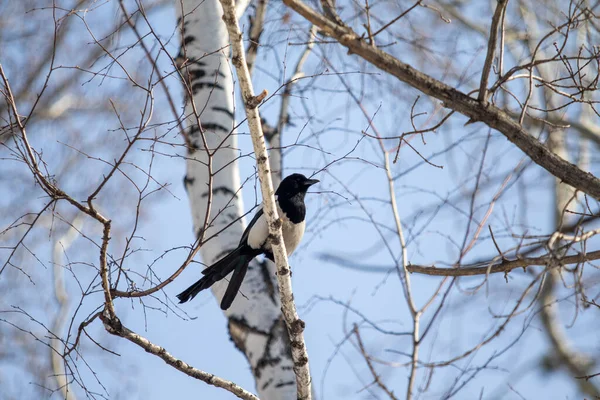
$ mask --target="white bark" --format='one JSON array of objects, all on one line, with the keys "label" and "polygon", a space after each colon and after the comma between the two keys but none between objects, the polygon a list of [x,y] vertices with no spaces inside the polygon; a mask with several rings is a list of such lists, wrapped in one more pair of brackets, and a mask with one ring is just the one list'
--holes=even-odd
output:
[{"label": "white bark", "polygon": [[286,323],[292,346],[292,355],[297,386],[297,399],[311,400],[311,380],[306,347],[303,335],[304,322],[299,319],[293,299],[290,270],[282,232],[282,224],[279,217],[274,195],[275,191],[272,184],[270,165],[260,117],[258,111],[258,105],[267,95],[266,91],[255,97],[253,88],[245,58],[242,35],[235,12],[234,0],[220,0],[224,10],[223,19],[226,23],[233,52],[233,63],[236,68],[253,145],[256,162],[258,168],[263,198],[263,209],[268,225],[272,251],[277,267],[277,278],[282,306],[281,307]]},{"label": "white bark", "polygon": [[[195,232],[198,236],[205,225],[207,209],[210,208],[210,225],[204,234],[205,239],[220,233],[201,247],[201,253],[204,264],[209,265],[237,246],[245,225],[240,219],[244,211],[238,165],[236,160],[239,155],[234,127],[234,89],[229,58],[229,42],[226,28],[222,20],[222,8],[218,0],[182,0],[177,3],[179,22],[183,26],[182,47],[180,58],[187,67],[183,75],[189,74],[194,105],[188,99],[186,109],[188,138],[193,148],[189,150],[185,182],[191,207]],[[255,377],[257,390],[261,399],[296,399],[295,379],[289,342],[281,314],[279,298],[274,280],[275,271],[272,264],[254,261],[250,266],[241,289],[232,306],[225,313],[228,318],[231,337],[238,348],[246,354]],[[227,278],[213,286],[213,291],[219,302],[228,282]],[[204,139],[198,128],[194,108],[205,130]],[[209,188],[208,181],[212,190],[212,199],[209,205]]]}]

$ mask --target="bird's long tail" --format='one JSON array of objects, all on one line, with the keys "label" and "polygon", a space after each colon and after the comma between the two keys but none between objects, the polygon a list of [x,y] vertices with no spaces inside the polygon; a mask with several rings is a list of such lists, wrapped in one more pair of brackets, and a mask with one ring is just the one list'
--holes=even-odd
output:
[{"label": "bird's long tail", "polygon": [[181,304],[192,299],[201,291],[210,287],[216,282],[223,279],[230,273],[234,271],[221,303],[221,307],[224,311],[230,307],[238,292],[246,273],[249,262],[256,256],[246,252],[244,246],[240,246],[223,258],[211,266],[202,271],[203,277],[178,295],[177,296]]}]

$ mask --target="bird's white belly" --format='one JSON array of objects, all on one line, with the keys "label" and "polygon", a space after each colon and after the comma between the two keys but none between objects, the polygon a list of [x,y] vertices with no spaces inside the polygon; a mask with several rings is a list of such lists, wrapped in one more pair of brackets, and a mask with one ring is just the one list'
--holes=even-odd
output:
[{"label": "bird's white belly", "polygon": [[305,220],[300,223],[296,224],[291,223],[288,219],[282,216],[282,231],[287,254],[289,256],[293,253],[298,246],[303,236],[305,228]]},{"label": "bird's white belly", "polygon": [[[291,222],[278,206],[278,212],[282,222],[282,232],[287,254],[289,256],[293,253],[298,246],[303,236],[305,229],[305,221],[295,224]],[[268,236],[268,226],[265,217],[263,213],[256,222],[248,238],[248,243],[252,248],[256,249],[264,246],[265,249],[272,252],[270,243],[265,243],[266,239]]]},{"label": "bird's white belly", "polygon": [[[282,233],[288,257],[293,253],[298,246],[303,236],[305,229],[305,220],[299,223],[295,224],[291,222],[279,206],[277,203],[277,210],[279,215],[282,222]],[[269,248],[271,247],[269,244]]]}]

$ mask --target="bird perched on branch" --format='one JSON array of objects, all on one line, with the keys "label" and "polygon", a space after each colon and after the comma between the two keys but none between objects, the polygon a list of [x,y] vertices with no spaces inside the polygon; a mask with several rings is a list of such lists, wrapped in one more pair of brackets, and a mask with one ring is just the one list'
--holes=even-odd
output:
[{"label": "bird perched on branch", "polygon": [[[221,309],[225,310],[230,307],[238,292],[247,270],[250,261],[259,255],[264,254],[269,260],[274,261],[270,243],[267,239],[269,234],[267,221],[261,206],[243,233],[237,248],[220,260],[202,271],[203,277],[177,296],[181,303],[191,300],[201,291],[210,287],[216,282],[224,278],[233,271],[228,286],[221,302]],[[309,187],[319,182],[315,179],[308,179],[304,175],[295,173],[290,175],[283,179],[275,193],[278,213],[282,221],[282,233],[288,257],[292,254],[299,244],[304,234],[306,209],[304,201],[306,193]]]}]

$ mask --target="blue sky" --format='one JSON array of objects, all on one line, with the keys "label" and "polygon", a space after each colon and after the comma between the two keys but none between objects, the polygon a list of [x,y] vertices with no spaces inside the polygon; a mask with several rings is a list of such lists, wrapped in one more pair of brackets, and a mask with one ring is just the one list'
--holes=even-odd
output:
[{"label": "blue sky", "polygon": [[[369,124],[338,78],[318,56],[326,55],[340,75],[354,86],[376,128],[388,137],[410,130],[410,108],[419,93],[368,67],[333,44],[318,47],[306,65],[305,74],[316,76],[300,83],[291,108],[292,124],[284,133],[284,146],[303,143],[285,151],[284,173],[317,171],[356,148],[346,160],[335,162],[316,177],[323,182],[308,197],[308,229],[304,243],[291,259],[295,297],[301,317],[307,323],[305,334],[314,384],[319,399],[372,398],[365,388],[371,382],[367,366],[353,344],[338,345],[354,322],[360,323],[361,317],[345,311],[336,301],[348,303],[389,331],[409,331],[409,314],[396,273],[368,272],[369,267],[393,266],[401,253],[394,234],[383,229],[393,254],[386,252],[376,229],[367,218],[392,227],[385,176],[380,150],[372,139],[361,139]],[[454,242],[462,241],[467,222],[464,215],[484,152],[482,186],[475,203],[475,216],[481,219],[506,174],[518,165],[524,155],[502,136],[477,124],[464,126],[466,119],[456,115],[441,130],[411,141],[426,159],[444,168],[427,165],[415,152],[404,146],[394,167],[396,196],[407,239],[409,260],[414,264],[453,263],[458,255]],[[193,366],[231,380],[254,392],[254,382],[245,358],[230,342],[224,317],[211,293],[203,293],[175,314],[153,299],[145,309],[138,301],[117,300],[117,312],[124,324]],[[517,392],[525,398],[576,398],[575,386],[561,374],[543,375],[538,362],[549,346],[532,311],[516,318],[505,333],[475,355],[457,363],[462,369],[478,365],[510,344],[526,328],[520,340],[476,376],[455,398],[519,398]],[[166,399],[171,398],[230,399],[233,395],[185,376],[131,343],[110,337],[96,321],[93,338],[122,355],[118,357],[99,352],[89,340],[81,346],[109,391],[110,398]],[[492,276],[485,287],[474,294],[468,290],[482,282],[481,278],[462,279],[451,296],[421,353],[425,361],[440,361],[463,352],[500,325],[494,316],[508,311],[531,278],[519,270],[507,276]],[[186,169],[182,158],[159,156],[154,160],[153,175],[159,182],[170,182],[169,193],[157,194],[144,213],[139,232],[141,251],[129,258],[128,266],[143,275],[146,265],[167,250],[194,241],[189,205],[182,181]],[[551,227],[551,177],[534,165],[524,171],[521,183],[512,184],[495,206],[490,221],[501,247],[516,243],[510,233],[548,232]],[[290,25],[275,21],[267,25],[254,79],[255,89],[275,92],[288,76],[302,47],[284,45],[298,40]],[[432,47],[454,46],[457,62],[468,82],[481,69],[483,38],[469,39],[454,34],[452,24],[432,33]],[[381,334],[367,327],[361,330],[368,352],[393,364],[407,362],[399,353],[410,348],[407,337]],[[171,7],[164,7],[150,16],[154,30],[167,41],[175,30],[175,13]],[[405,391],[408,370],[405,366],[376,366],[382,377],[401,397]],[[436,369],[431,390],[419,397],[426,399],[440,398],[456,377],[456,368]],[[174,296],[199,277],[199,268],[192,264],[158,299],[174,302]],[[440,282],[440,278],[412,275],[416,304],[422,304]],[[170,254],[154,266],[155,270],[163,279],[178,267],[185,254],[181,251]],[[406,60],[436,76],[444,75],[433,55],[425,52],[420,59]],[[121,147],[114,117],[94,125],[95,134],[103,133]],[[477,260],[497,252],[489,239],[477,244],[466,261]],[[321,260],[325,252],[366,266],[361,272]],[[578,316],[574,338],[593,342],[593,335],[580,328],[593,319],[589,312]],[[261,107],[261,114],[273,124],[280,106],[278,97]],[[135,95],[118,100],[133,121],[140,106]],[[110,198],[103,198],[107,209],[131,213],[136,203],[110,204]],[[245,124],[238,129],[242,153],[252,149]],[[244,157],[240,165],[242,179],[255,173],[252,158]],[[168,121],[163,95],[157,94],[157,120]],[[64,182],[68,186],[103,167],[86,160],[89,171]],[[252,180],[244,190],[246,210],[256,202]],[[438,104],[422,97],[416,109],[433,114]],[[117,254],[127,232],[125,223],[122,231],[115,230],[113,251]],[[86,89],[110,92],[113,81],[100,84],[98,77]],[[559,308],[568,322],[575,312],[569,299]],[[183,149],[159,145],[157,149],[171,155],[183,153]],[[142,166],[149,161],[148,153],[137,151],[133,156]],[[419,9],[411,24],[432,17]],[[91,27],[100,29],[103,20],[89,17]],[[136,64],[133,52],[123,58],[134,69]],[[424,387],[426,380],[421,372],[416,387]],[[456,86],[461,84],[453,75],[446,80]],[[77,283],[68,281],[69,289],[77,293]],[[176,79],[167,81],[177,94]],[[409,44],[400,44],[393,50],[401,52]],[[116,179],[112,190],[127,182]],[[175,38],[168,49],[176,55]],[[52,126],[47,132],[58,132],[61,126]],[[119,39],[128,44],[130,32]],[[391,150],[396,145],[390,140],[385,146]],[[530,189],[522,196],[520,184]],[[283,6],[273,5],[274,16]],[[94,147],[95,137],[84,145]],[[168,139],[178,142],[174,132]]]}]

